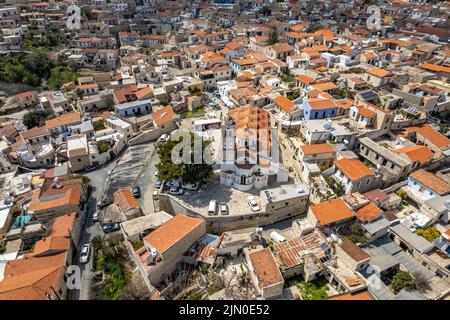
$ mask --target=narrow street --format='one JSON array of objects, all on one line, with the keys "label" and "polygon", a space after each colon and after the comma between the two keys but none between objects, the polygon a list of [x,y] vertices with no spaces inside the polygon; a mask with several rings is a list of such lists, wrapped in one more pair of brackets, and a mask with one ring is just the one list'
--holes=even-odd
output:
[{"label": "narrow street", "polygon": [[[90,243],[91,239],[97,235],[103,235],[101,228],[99,223],[94,223],[92,220],[92,216],[96,209],[96,203],[102,198],[108,178],[108,172],[114,167],[115,163],[114,161],[101,168],[85,174],[83,174],[91,179],[90,184],[94,189],[86,205],[86,212],[79,241],[78,248],[80,248],[85,244]],[[90,282],[93,264],[92,254],[87,264],[79,264],[79,256],[76,257],[76,264],[80,267],[81,273],[81,286],[80,290],[73,290],[72,299],[75,300],[90,300]]]}]

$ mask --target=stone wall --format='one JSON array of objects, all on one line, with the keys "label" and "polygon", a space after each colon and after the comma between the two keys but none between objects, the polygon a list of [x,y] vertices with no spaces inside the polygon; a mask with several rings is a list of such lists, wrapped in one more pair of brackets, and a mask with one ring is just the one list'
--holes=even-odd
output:
[{"label": "stone wall", "polygon": [[246,228],[255,228],[261,226],[267,225],[296,216],[299,216],[304,213],[299,211],[297,206],[290,206],[274,210],[261,211],[256,213],[248,212],[250,213],[239,215],[229,215],[225,216],[221,215],[209,216],[205,216],[187,207],[181,202],[174,197],[168,194],[160,194],[159,197],[160,210],[165,211],[172,215],[179,214],[184,214],[191,217],[204,219],[206,223],[207,232],[219,234],[226,231],[236,230]]}]

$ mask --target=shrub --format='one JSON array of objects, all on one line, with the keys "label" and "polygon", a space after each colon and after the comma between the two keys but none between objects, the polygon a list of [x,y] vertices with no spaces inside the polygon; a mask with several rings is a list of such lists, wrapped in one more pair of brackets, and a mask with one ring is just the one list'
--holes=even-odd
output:
[{"label": "shrub", "polygon": [[395,294],[399,293],[402,289],[411,290],[416,288],[416,284],[414,278],[408,273],[410,272],[402,271],[398,271],[393,278],[391,284],[391,286]]},{"label": "shrub", "polygon": [[109,149],[109,143],[106,141],[100,141],[98,142],[97,143],[97,147],[99,151],[100,154],[108,151]]},{"label": "shrub", "polygon": [[105,126],[102,120],[98,120],[98,121],[93,122],[93,127],[95,131],[97,131],[105,129]]},{"label": "shrub", "polygon": [[440,236],[440,233],[436,228],[432,227],[427,227],[429,228],[417,230],[416,233],[424,238],[429,241],[432,242]]}]

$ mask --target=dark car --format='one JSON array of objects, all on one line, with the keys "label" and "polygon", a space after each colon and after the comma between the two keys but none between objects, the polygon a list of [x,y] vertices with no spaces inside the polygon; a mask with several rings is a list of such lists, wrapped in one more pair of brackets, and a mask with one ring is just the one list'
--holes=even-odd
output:
[{"label": "dark car", "polygon": [[134,197],[139,198],[141,197],[141,192],[139,187],[137,186],[136,186],[132,188],[132,193]]},{"label": "dark car", "polygon": [[102,225],[102,229],[104,233],[110,233],[116,231],[117,231],[121,228],[120,227],[118,223],[110,223]]}]

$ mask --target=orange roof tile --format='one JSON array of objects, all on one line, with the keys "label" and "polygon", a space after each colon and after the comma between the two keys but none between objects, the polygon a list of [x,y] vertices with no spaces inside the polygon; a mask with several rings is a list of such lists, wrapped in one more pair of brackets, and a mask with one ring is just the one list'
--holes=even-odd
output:
[{"label": "orange roof tile", "polygon": [[0,300],[47,300],[50,296],[53,300],[57,298],[55,292],[58,292],[63,280],[65,270],[64,265],[29,272],[11,277],[7,277],[0,282]]},{"label": "orange roof tile", "polygon": [[351,241],[346,239],[344,239],[340,245],[341,249],[357,262],[360,262],[365,260],[370,259],[370,256],[364,251]]},{"label": "orange roof tile", "polygon": [[392,76],[392,73],[389,71],[380,68],[374,67],[370,67],[367,72],[375,76],[382,78],[384,78]]},{"label": "orange roof tile", "polygon": [[170,105],[168,105],[154,112],[151,116],[157,126],[160,126],[166,123],[173,121],[174,118],[176,114],[175,113]]},{"label": "orange roof tile", "polygon": [[167,250],[187,236],[194,230],[205,224],[205,221],[201,219],[193,218],[186,216],[182,214],[179,214],[169,220],[158,228],[146,236],[144,239],[149,245],[154,247],[158,252],[158,253],[163,254]]},{"label": "orange roof tile", "polygon": [[411,161],[424,163],[429,161],[433,156],[434,155],[432,151],[427,147],[425,146],[416,145],[412,146],[402,148],[396,149],[395,148],[395,152],[399,153],[403,153],[409,157]]},{"label": "orange roof tile", "polygon": [[443,150],[447,149],[450,145],[450,139],[433,128],[428,124],[426,123],[427,124],[422,124],[417,126],[405,127],[406,132],[414,132],[418,133],[428,140],[434,145],[439,148]]},{"label": "orange roof tile", "polygon": [[288,113],[290,113],[301,110],[301,108],[293,102],[286,97],[280,95],[273,100],[275,104]]},{"label": "orange roof tile", "polygon": [[379,208],[378,208],[376,204],[372,202],[370,202],[370,203],[361,208],[356,211],[356,215],[359,220],[363,222],[368,222],[373,220],[376,218],[380,217],[383,213],[383,211]]},{"label": "orange roof tile", "polygon": [[74,113],[70,113],[62,115],[53,119],[47,120],[45,121],[45,125],[47,129],[57,128],[58,127],[71,124],[80,122],[81,118],[81,116],[79,112],[72,112]]},{"label": "orange roof tile", "polygon": [[354,212],[349,208],[341,198],[313,205],[310,207],[312,212],[316,218],[322,226],[347,220],[355,216]]},{"label": "orange roof tile", "polygon": [[450,185],[443,179],[433,173],[421,169],[419,170],[414,172],[410,174],[410,178],[411,177],[420,183],[431,189],[436,192],[440,195],[444,195],[450,193]]},{"label": "orange roof tile", "polygon": [[423,63],[423,64],[418,66],[422,68],[430,71],[439,72],[450,73],[450,67],[449,67],[438,65],[433,64],[429,63]]},{"label": "orange roof tile", "polygon": [[278,267],[271,251],[268,247],[260,250],[249,253],[249,257],[253,268],[253,271],[256,276],[258,280],[258,287],[263,288],[284,282],[284,280]]},{"label": "orange roof tile", "polygon": [[119,208],[121,212],[126,212],[132,209],[138,209],[141,207],[140,206],[136,199],[131,192],[131,190],[127,188],[128,189],[121,189],[115,192],[114,195],[114,202]]},{"label": "orange roof tile", "polygon": [[332,145],[328,143],[323,143],[321,144],[315,144],[302,146],[300,147],[303,153],[303,154],[308,155],[316,154],[331,153],[335,153],[336,151]]},{"label": "orange roof tile", "polygon": [[366,290],[364,291],[363,291],[355,293],[345,293],[329,297],[327,300],[374,300],[373,296]]},{"label": "orange roof tile", "polygon": [[304,101],[306,102],[310,105],[312,110],[316,110],[327,109],[335,108],[337,107],[333,99],[312,98],[311,98]]},{"label": "orange roof tile", "polygon": [[344,159],[337,160],[334,162],[337,168],[345,175],[353,181],[358,180],[364,177],[371,176],[376,174],[372,171],[359,160],[353,159],[348,159],[344,158]]}]

